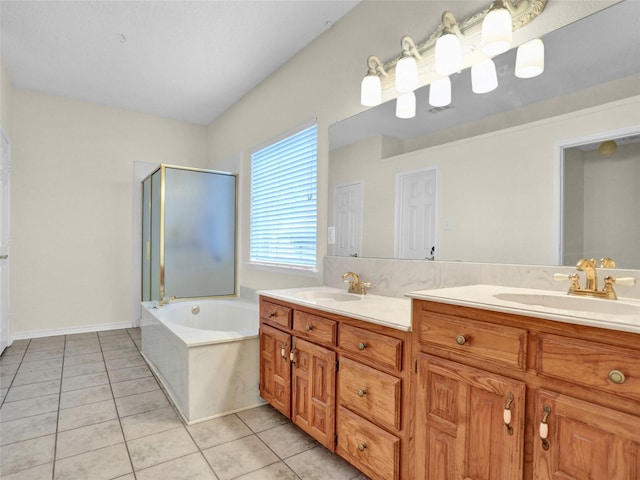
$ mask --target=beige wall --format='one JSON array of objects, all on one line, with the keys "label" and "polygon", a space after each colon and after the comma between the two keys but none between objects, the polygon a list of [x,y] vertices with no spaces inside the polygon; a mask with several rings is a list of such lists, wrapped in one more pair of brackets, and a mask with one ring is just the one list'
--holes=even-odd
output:
[{"label": "beige wall", "polygon": [[167,163],[198,167],[205,165],[205,127],[192,125],[22,90],[14,89],[12,107],[12,250],[10,316],[12,337],[59,329],[89,328],[132,321],[131,304],[133,258],[132,247],[134,162]]},{"label": "beige wall", "polygon": [[10,79],[2,62],[2,58],[0,56],[0,127],[10,139],[11,135],[11,116],[10,111],[12,87]]}]

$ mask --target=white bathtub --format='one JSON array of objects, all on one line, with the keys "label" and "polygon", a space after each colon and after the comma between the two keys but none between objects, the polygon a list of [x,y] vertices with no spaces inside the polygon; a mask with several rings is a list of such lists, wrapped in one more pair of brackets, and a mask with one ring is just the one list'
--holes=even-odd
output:
[{"label": "white bathtub", "polygon": [[152,302],[143,302],[141,327],[142,333],[142,353],[187,423],[194,423],[265,404],[259,395],[259,340],[258,335],[259,317],[257,304],[238,300],[200,300],[196,301],[179,301],[153,309]]}]

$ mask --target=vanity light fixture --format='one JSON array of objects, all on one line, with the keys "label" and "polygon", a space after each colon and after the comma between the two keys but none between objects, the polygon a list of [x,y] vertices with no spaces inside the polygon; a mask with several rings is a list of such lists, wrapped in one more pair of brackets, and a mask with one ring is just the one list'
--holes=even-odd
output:
[{"label": "vanity light fixture", "polygon": [[395,81],[395,87],[398,92],[403,93],[411,92],[418,88],[418,66],[415,58],[422,58],[416,48],[415,42],[409,36],[403,36],[401,40],[402,56],[398,61],[396,66]]},{"label": "vanity light fixture", "polygon": [[[429,103],[433,106],[447,106],[451,101],[451,83],[448,75],[472,66],[472,90],[477,93],[485,93],[497,88],[497,77],[492,57],[511,48],[511,33],[525,26],[542,13],[548,0],[494,0],[489,7],[458,23],[452,12],[445,11],[439,26],[424,42],[417,44],[408,35],[401,38],[401,55],[383,63],[374,54],[367,59],[368,72],[361,84],[361,103],[365,106],[375,106],[387,100],[400,97],[422,86],[431,84]],[[538,38],[518,47],[516,67],[516,75],[520,78],[530,78],[544,72],[544,46]],[[416,99],[415,95],[404,97],[395,111],[410,119],[408,107]],[[510,27],[506,29],[507,19]]]},{"label": "vanity light fixture", "polygon": [[382,101],[382,87],[379,74],[386,76],[387,74],[380,59],[374,55],[370,55],[367,61],[369,69],[367,75],[363,78],[361,86],[361,104],[364,106],[378,106]]},{"label": "vanity light fixture", "polygon": [[515,76],[519,78],[532,78],[541,74],[544,70],[544,45],[541,39],[534,39],[518,47],[516,57],[515,72]]},{"label": "vanity light fixture", "polygon": [[476,64],[472,65],[471,70],[472,92],[480,94],[487,93],[495,89],[498,85],[496,68],[493,60],[488,58]]},{"label": "vanity light fixture", "polygon": [[429,89],[429,104],[434,107],[443,107],[449,105],[451,102],[451,82],[448,76],[431,82]]},{"label": "vanity light fixture", "polygon": [[482,23],[481,46],[482,51],[485,55],[490,57],[498,55],[507,51],[511,48],[512,38],[512,18],[511,13],[507,6],[508,4],[502,0],[494,0],[494,1]]},{"label": "vanity light fixture", "polygon": [[446,75],[459,71],[462,67],[462,63],[461,42],[457,35],[460,31],[455,17],[451,12],[445,11],[442,15],[443,34],[437,39],[435,47],[435,69],[436,73]]},{"label": "vanity light fixture", "polygon": [[416,97],[414,92],[410,91],[399,96],[396,101],[396,117],[403,119],[407,119],[415,117],[416,113]]}]

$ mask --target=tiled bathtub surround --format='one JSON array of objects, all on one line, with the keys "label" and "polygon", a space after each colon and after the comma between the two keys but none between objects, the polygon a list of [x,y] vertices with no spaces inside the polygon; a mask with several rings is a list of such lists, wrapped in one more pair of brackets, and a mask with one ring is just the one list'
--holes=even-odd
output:
[{"label": "tiled bathtub surround", "polygon": [[[410,291],[481,284],[530,288],[544,290],[567,291],[569,287],[568,281],[557,282],[553,280],[553,273],[571,274],[577,272],[574,267],[492,264],[456,262],[361,258],[328,256],[324,258],[323,285],[341,288],[345,287],[340,275],[347,271],[357,272],[363,280],[372,284],[370,291],[375,294],[398,297]],[[598,269],[599,288],[602,288],[602,280],[607,274],[616,277],[636,277],[635,286],[615,286],[618,296],[640,299],[640,271],[619,269],[611,270],[602,270]],[[585,279],[581,273],[581,284]]]},{"label": "tiled bathtub surround", "polygon": [[189,426],[182,423],[140,354],[140,329],[127,329],[15,341],[0,357],[0,390],[2,397],[0,411],[0,477],[4,480],[86,479],[155,480],[169,479],[252,480],[333,480],[366,479],[359,472],[319,445],[268,405]]}]

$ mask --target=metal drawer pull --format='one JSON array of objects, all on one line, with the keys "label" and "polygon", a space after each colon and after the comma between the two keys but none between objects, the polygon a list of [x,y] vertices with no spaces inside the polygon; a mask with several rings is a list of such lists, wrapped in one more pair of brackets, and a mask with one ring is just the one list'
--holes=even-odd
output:
[{"label": "metal drawer pull", "polygon": [[359,397],[364,397],[367,393],[366,389],[358,389],[357,393]]},{"label": "metal drawer pull", "polygon": [[305,326],[305,331],[309,332],[313,329],[312,325],[309,324]]},{"label": "metal drawer pull", "polygon": [[467,341],[466,337],[463,335],[458,335],[455,340],[458,345],[464,345]]},{"label": "metal drawer pull", "polygon": [[365,443],[359,443],[357,447],[360,452],[363,452],[367,447]]},{"label": "metal drawer pull", "polygon": [[281,349],[281,357],[284,359],[286,359],[286,348],[288,344],[286,341],[282,346]]},{"label": "metal drawer pull", "polygon": [[547,440],[548,434],[548,425],[547,421],[548,417],[551,413],[551,408],[545,405],[543,409],[544,415],[541,421],[539,428],[539,435],[542,442],[542,447],[545,451],[549,449],[549,441]]},{"label": "metal drawer pull", "polygon": [[512,416],[511,405],[514,400],[514,395],[510,392],[507,396],[507,402],[504,408],[503,415],[503,421],[507,429],[507,433],[510,435],[513,435],[513,428],[511,424]]},{"label": "metal drawer pull", "polygon": [[363,350],[366,348],[367,348],[367,344],[363,342],[359,342],[358,345],[358,349],[362,351]]},{"label": "metal drawer pull", "polygon": [[271,312],[270,314],[269,312],[268,318],[273,318],[277,316],[277,313],[275,312]]},{"label": "metal drawer pull", "polygon": [[626,379],[625,374],[618,370],[613,370],[609,372],[608,376],[611,381],[615,384],[622,384],[624,383]]},{"label": "metal drawer pull", "polygon": [[295,365],[296,363],[295,357],[296,349],[294,346],[293,348],[290,352],[289,358],[290,358],[291,363]]}]

